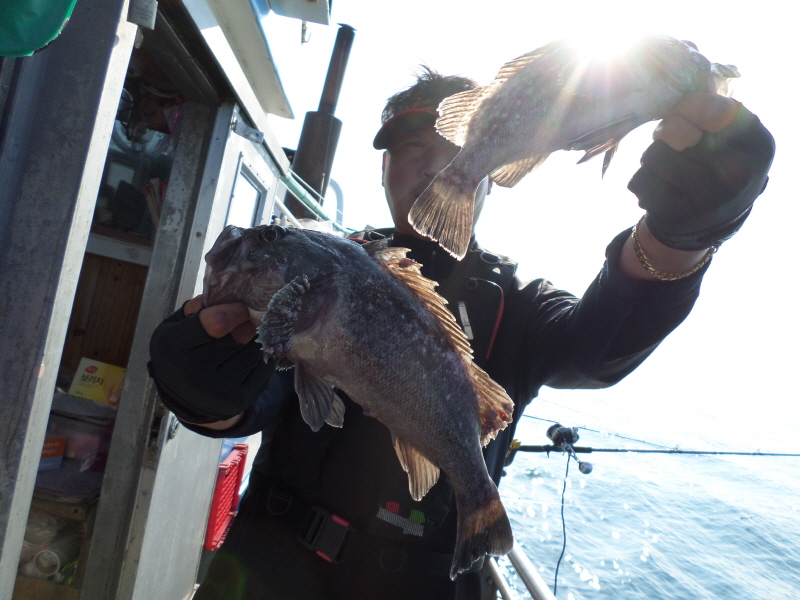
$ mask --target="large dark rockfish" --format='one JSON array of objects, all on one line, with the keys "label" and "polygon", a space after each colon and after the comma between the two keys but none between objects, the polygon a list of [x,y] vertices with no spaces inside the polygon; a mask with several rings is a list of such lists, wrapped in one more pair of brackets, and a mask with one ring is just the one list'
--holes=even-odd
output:
[{"label": "large dark rockfish", "polygon": [[729,79],[740,75],[734,66],[711,63],[692,45],[667,36],[652,35],[637,40],[615,55],[587,57],[585,52],[566,40],[556,41],[506,63],[490,85],[459,93],[442,101],[436,126],[439,133],[462,149],[452,162],[433,181],[416,201],[409,214],[409,221],[418,232],[435,240],[456,258],[464,257],[472,231],[474,195],[479,183],[488,175],[500,186],[512,187],[546,160],[551,153],[560,150],[580,150],[586,153],[579,163],[605,152],[604,172],[620,140],[640,124],[664,117],[689,91],[726,92]]},{"label": "large dark rockfish", "polygon": [[514,543],[509,522],[496,487],[488,475],[481,448],[511,421],[513,404],[502,388],[472,362],[469,344],[445,305],[445,301],[434,292],[435,283],[420,276],[420,264],[406,258],[407,248],[389,248],[385,241],[360,244],[325,233],[272,226],[244,229],[228,226],[206,256],[207,268],[204,284],[204,299],[206,306],[242,300],[249,308],[265,353],[295,363],[295,386],[305,421],[316,431],[326,423],[342,426],[343,407],[332,386],[341,389],[390,429],[399,459],[408,474],[411,496],[419,501],[436,482],[441,468],[453,484],[458,513],[457,542],[450,575],[454,577],[484,555],[505,555]]}]

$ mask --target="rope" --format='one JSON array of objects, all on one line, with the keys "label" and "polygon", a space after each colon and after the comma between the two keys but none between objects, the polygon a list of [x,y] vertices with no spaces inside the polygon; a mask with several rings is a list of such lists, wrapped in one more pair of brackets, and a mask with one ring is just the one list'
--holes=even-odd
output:
[{"label": "rope", "polygon": [[[329,216],[315,199],[304,189],[303,185],[307,185],[298,178],[294,172],[290,172],[288,176],[279,178],[281,182],[285,185],[288,191],[299,201],[316,215],[326,221],[331,223],[333,228],[343,233],[348,234],[352,233],[354,230],[346,228],[341,225]],[[318,196],[320,195],[313,192]]]}]

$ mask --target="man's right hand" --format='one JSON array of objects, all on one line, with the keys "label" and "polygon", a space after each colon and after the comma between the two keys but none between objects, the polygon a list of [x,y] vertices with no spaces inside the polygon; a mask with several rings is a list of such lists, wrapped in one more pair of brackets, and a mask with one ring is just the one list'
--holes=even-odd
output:
[{"label": "man's right hand", "polygon": [[199,318],[204,330],[212,337],[221,338],[229,333],[238,344],[246,344],[256,336],[256,328],[250,321],[247,306],[241,302],[218,305],[202,309],[202,295],[198,295],[184,304],[183,310],[185,317],[200,312]]},{"label": "man's right hand", "polygon": [[265,364],[261,349],[254,339],[255,327],[249,320],[248,308],[242,303],[226,304],[203,309],[199,296],[184,304],[183,308],[169,317],[154,331],[150,345],[151,360],[148,367],[163,403],[182,420],[214,429],[227,429],[239,422],[241,414],[254,403],[265,388],[274,369],[273,360]]}]

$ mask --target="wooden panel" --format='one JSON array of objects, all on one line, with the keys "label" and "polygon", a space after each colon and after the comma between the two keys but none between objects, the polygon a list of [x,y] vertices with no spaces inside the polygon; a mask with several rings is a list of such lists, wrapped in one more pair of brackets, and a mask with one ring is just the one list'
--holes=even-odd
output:
[{"label": "wooden panel", "polygon": [[13,600],[78,600],[80,595],[79,589],[66,585],[60,585],[47,580],[36,579],[18,576],[14,590]]},{"label": "wooden panel", "polygon": [[148,267],[87,253],[84,259],[64,347],[62,366],[67,374],[76,371],[82,356],[126,368],[131,347]]}]

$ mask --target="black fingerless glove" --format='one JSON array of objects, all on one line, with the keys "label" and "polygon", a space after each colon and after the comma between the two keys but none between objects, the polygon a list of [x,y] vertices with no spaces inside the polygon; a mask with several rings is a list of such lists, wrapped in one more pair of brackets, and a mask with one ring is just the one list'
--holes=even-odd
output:
[{"label": "black fingerless glove", "polygon": [[647,211],[645,219],[649,229],[659,241],[669,247],[681,250],[700,250],[718,245],[736,233],[749,214],[755,199],[765,189],[768,179],[767,175],[775,152],[774,139],[757,117],[741,105],[733,123],[720,132],[704,134],[699,143],[680,152],[674,150],[661,140],[656,140],[643,154],[640,167],[627,186],[639,198],[639,206]]},{"label": "black fingerless glove", "polygon": [[192,423],[201,424],[230,419],[254,404],[267,385],[274,368],[274,359],[265,364],[263,353],[258,343],[252,341],[243,345],[236,342],[230,335],[217,339],[208,335],[203,328],[198,317],[199,312],[186,318],[181,308],[159,325],[151,336],[149,371],[162,401],[179,419]]}]

